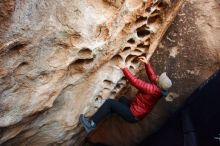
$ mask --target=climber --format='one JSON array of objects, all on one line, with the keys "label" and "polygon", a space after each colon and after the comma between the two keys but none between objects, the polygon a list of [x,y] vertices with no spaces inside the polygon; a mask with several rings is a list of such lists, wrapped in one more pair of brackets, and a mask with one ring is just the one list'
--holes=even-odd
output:
[{"label": "climber", "polygon": [[153,107],[161,97],[165,97],[168,96],[168,90],[172,85],[172,83],[168,76],[167,76],[165,72],[160,75],[161,76],[156,76],[149,62],[149,57],[144,57],[142,56],[138,58],[138,59],[145,64],[146,71],[148,76],[151,83],[148,83],[139,79],[132,74],[124,64],[119,64],[117,65],[123,72],[129,83],[138,89],[138,94],[137,92],[136,96],[132,99],[131,104],[128,99],[124,97],[121,97],[118,101],[113,99],[107,99],[103,104],[92,117],[88,118],[81,114],[79,119],[81,123],[84,127],[87,133],[89,133],[96,128],[96,125],[106,117],[111,114],[114,113],[118,114],[120,116],[125,120],[129,122],[133,123],[137,122],[142,119],[151,111]]}]

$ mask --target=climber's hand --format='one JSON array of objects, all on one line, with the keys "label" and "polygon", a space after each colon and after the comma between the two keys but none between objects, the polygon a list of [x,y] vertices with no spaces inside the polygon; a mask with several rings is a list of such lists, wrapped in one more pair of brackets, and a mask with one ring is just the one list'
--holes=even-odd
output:
[{"label": "climber's hand", "polygon": [[126,67],[127,66],[123,63],[125,62],[119,62],[115,65],[119,68],[122,69]]},{"label": "climber's hand", "polygon": [[137,58],[139,59],[139,60],[144,63],[148,64],[149,63],[149,59],[148,59],[143,56]]}]

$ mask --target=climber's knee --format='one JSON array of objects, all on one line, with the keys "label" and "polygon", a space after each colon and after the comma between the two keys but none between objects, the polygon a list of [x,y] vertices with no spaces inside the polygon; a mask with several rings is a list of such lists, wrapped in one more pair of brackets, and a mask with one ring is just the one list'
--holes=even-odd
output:
[{"label": "climber's knee", "polygon": [[107,98],[109,99],[106,99],[105,103],[107,104],[111,104],[112,103],[114,99],[113,99]]}]

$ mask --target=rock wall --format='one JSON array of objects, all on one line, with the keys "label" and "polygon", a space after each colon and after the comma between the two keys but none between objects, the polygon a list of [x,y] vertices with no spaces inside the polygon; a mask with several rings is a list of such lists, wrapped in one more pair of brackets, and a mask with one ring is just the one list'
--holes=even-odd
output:
[{"label": "rock wall", "polygon": [[[151,63],[155,71],[158,75],[163,72],[166,71],[173,81],[173,85],[170,90],[179,94],[179,97],[172,102],[168,102],[163,98],[157,103],[152,112],[141,121],[136,124],[129,124],[117,116],[107,119],[99,126],[97,130],[88,137],[88,141],[92,141],[94,143],[104,143],[110,146],[134,146],[154,132],[157,131],[166,119],[182,106],[187,98],[201,83],[212,75],[216,70],[220,69],[220,8],[219,1],[211,0],[208,2],[205,0],[186,0],[176,17],[164,36],[157,49],[154,53],[151,59]],[[135,96],[136,90],[131,86],[127,86],[119,95],[125,95],[131,98]],[[139,78],[148,81],[146,77],[146,73],[144,69],[139,74]]]},{"label": "rock wall", "polygon": [[166,19],[166,13],[171,7],[171,1],[120,0],[113,1],[109,0],[42,0],[4,0],[0,2],[0,18],[1,22],[0,29],[0,116],[0,125],[1,129],[0,144],[7,145],[79,145],[85,136],[84,131],[78,121],[79,114],[82,113],[89,115],[93,114],[100,105],[108,98],[114,98],[121,89],[126,85],[126,81],[121,71],[113,66],[120,61],[124,62],[134,73],[137,72],[140,65],[137,60],[137,56],[145,55],[149,47],[152,42],[152,38]]}]

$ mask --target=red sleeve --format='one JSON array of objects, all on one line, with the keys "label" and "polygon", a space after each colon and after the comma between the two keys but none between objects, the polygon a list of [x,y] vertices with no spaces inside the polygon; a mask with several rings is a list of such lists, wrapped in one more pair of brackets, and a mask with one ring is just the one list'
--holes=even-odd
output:
[{"label": "red sleeve", "polygon": [[145,64],[146,73],[147,73],[149,79],[152,83],[157,84],[156,79],[157,81],[157,77],[154,71],[149,63],[147,64]]},{"label": "red sleeve", "polygon": [[126,78],[127,78],[130,83],[131,84],[139,90],[143,91],[141,92],[146,92],[151,93],[154,89],[154,85],[150,84],[139,79],[132,74],[128,69],[129,68],[123,68],[122,70]]}]

